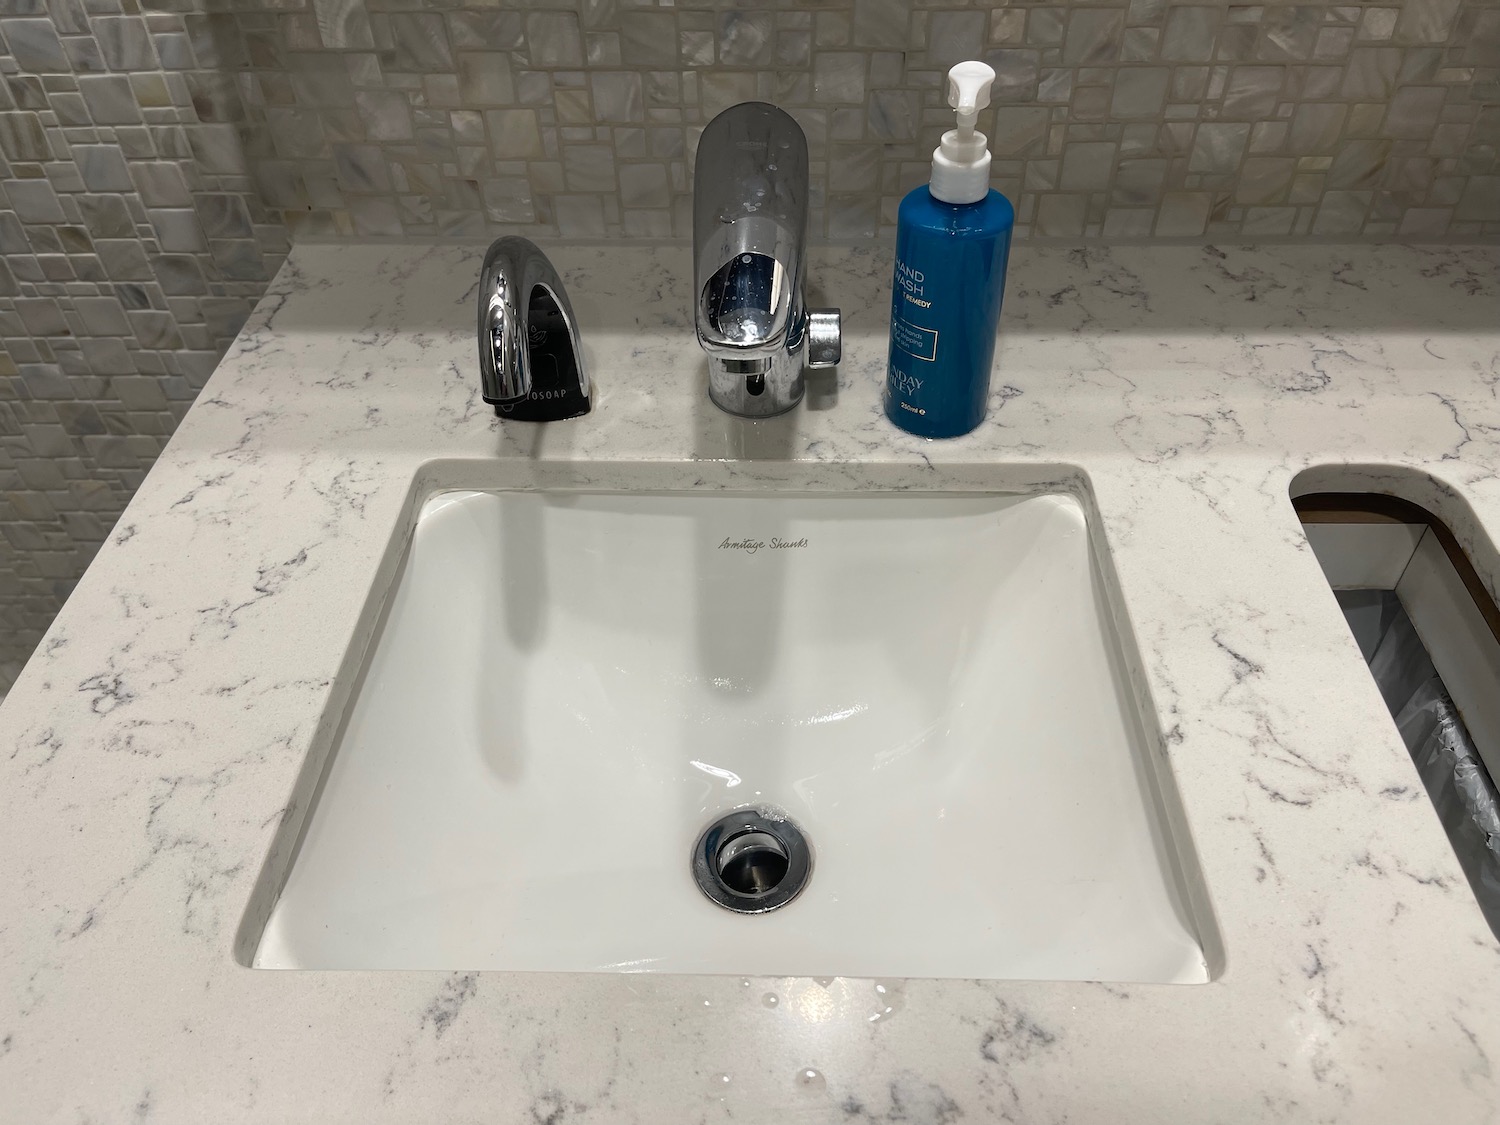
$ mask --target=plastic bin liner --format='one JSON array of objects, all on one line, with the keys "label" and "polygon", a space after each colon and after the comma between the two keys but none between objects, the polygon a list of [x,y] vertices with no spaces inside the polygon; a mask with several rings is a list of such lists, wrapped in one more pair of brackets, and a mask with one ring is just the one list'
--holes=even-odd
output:
[{"label": "plastic bin liner", "polygon": [[1476,897],[1493,932],[1500,937],[1500,796],[1457,710],[1401,603],[1393,591],[1337,591],[1337,596]]}]

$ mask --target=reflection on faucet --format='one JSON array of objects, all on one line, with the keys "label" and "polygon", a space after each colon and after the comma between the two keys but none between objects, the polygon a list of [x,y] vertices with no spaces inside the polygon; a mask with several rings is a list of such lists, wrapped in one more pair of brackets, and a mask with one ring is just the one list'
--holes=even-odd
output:
[{"label": "reflection on faucet", "polygon": [[808,183],[807,143],[802,130],[787,113],[769,104],[751,102],[734,106],[719,114],[704,130],[696,155],[694,215],[695,322],[699,343],[709,355],[709,394],[714,404],[735,415],[757,418],[780,414],[797,405],[804,393],[803,367],[834,367],[841,357],[839,309],[806,310],[803,289]]},{"label": "reflection on faucet", "polygon": [[478,338],[482,395],[503,419],[544,422],[565,419],[588,413],[591,407],[590,387],[571,304],[559,275],[543,252],[527,239],[508,235],[495,241],[487,252],[482,269],[478,300]]}]

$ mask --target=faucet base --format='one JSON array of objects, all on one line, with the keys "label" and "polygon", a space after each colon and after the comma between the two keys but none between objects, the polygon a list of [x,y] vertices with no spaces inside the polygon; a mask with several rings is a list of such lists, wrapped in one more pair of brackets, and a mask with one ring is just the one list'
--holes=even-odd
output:
[{"label": "faucet base", "polygon": [[751,419],[773,417],[795,408],[803,398],[805,387],[801,348],[796,353],[780,352],[764,359],[750,362],[709,357],[709,395],[712,402],[727,413]]},{"label": "faucet base", "polygon": [[576,358],[568,333],[533,331],[533,343],[528,345],[531,377],[530,389],[523,397],[507,400],[485,399],[494,406],[495,414],[503,420],[541,422],[565,420],[589,413],[591,409],[591,395],[579,377]]},{"label": "faucet base", "polygon": [[535,392],[526,399],[508,403],[493,403],[495,415],[503,420],[514,421],[547,422],[565,420],[585,415],[591,411],[591,404],[586,396],[581,396],[575,391],[563,392],[563,397],[574,401],[550,401]]}]

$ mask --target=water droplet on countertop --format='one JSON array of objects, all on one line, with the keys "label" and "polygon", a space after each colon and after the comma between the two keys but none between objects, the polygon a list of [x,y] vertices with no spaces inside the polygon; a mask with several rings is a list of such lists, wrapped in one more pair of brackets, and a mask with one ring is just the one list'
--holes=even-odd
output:
[{"label": "water droplet on countertop", "polygon": [[727,1073],[720,1072],[713,1075],[710,1079],[709,1086],[714,1089],[722,1089],[727,1087],[731,1084],[732,1076]]},{"label": "water droplet on countertop", "polygon": [[769,1009],[775,1009],[779,1004],[779,998],[777,994],[772,992],[766,992],[762,998],[762,1004]]},{"label": "water droplet on countertop", "polygon": [[799,1088],[809,1092],[820,1092],[826,1089],[826,1079],[818,1070],[811,1068],[805,1068],[798,1071],[796,1081]]},{"label": "water droplet on countertop", "polygon": [[835,978],[831,977],[814,977],[814,981],[824,989],[828,989]]},{"label": "water droplet on countertop", "polygon": [[741,978],[741,986],[745,988],[749,988],[752,984],[751,979],[747,977],[748,978]]},{"label": "water droplet on countertop", "polygon": [[867,1019],[871,1023],[888,1021],[904,1008],[905,1001],[904,986],[897,981],[878,981],[874,983],[875,1001],[875,1010]]}]

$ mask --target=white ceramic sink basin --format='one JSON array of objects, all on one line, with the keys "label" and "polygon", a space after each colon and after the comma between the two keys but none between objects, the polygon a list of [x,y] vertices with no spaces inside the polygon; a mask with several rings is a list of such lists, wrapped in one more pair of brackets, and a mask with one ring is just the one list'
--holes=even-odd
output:
[{"label": "white ceramic sink basin", "polygon": [[[1193,911],[1198,875],[1170,793],[1149,763],[1082,508],[1070,496],[452,493],[429,500],[254,964],[270,968],[398,968],[1201,981],[1209,976]],[[772,914],[736,915],[706,900],[690,876],[690,854],[701,829],[727,810],[763,806],[793,819],[814,850],[813,875],[799,898]]]}]

